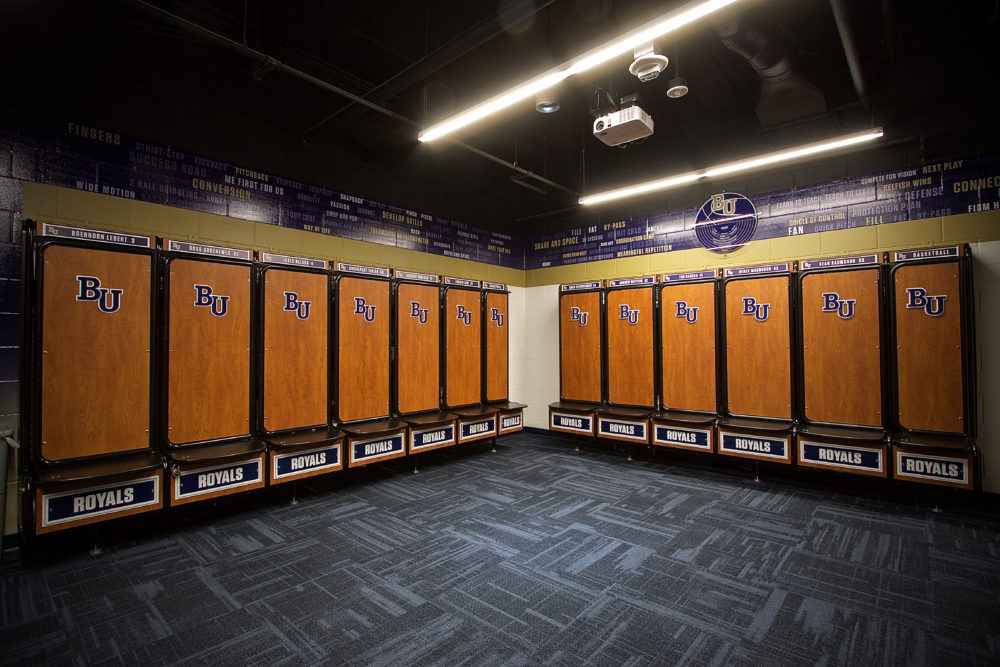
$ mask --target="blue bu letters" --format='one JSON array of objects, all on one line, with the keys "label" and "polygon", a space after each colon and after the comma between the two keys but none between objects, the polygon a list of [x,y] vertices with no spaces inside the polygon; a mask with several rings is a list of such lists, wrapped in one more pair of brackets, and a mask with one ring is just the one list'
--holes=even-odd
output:
[{"label": "blue bu letters", "polygon": [[456,319],[462,320],[466,326],[472,325],[471,324],[473,312],[471,311],[467,311],[463,305],[457,304],[457,314]]},{"label": "blue bu letters", "polygon": [[697,322],[699,307],[691,307],[684,301],[675,301],[676,309],[675,317],[685,318],[686,322],[693,324]]},{"label": "blue bu letters", "polygon": [[420,324],[427,324],[429,309],[425,308],[420,308],[420,303],[416,301],[411,301],[410,304],[411,309],[410,312],[410,317],[417,318]]},{"label": "blue bu letters", "polygon": [[224,317],[227,313],[230,296],[217,295],[213,293],[213,288],[208,285],[195,284],[196,297],[194,303],[195,307],[205,307],[210,308],[212,315],[219,317]]},{"label": "blue bu letters", "polygon": [[309,318],[311,306],[311,301],[299,301],[297,293],[284,291],[285,300],[284,311],[295,312],[298,319],[305,320]]},{"label": "blue bu letters", "polygon": [[362,315],[366,322],[373,322],[376,308],[376,305],[367,305],[364,297],[354,297],[355,303],[355,307],[354,314]]},{"label": "blue bu letters", "polygon": [[744,297],[742,315],[753,315],[756,320],[762,322],[766,321],[768,319],[769,311],[771,304],[757,303],[755,297]]},{"label": "blue bu letters", "polygon": [[503,327],[504,323],[505,315],[500,313],[497,308],[491,308],[491,321],[496,321],[499,327]]},{"label": "blue bu letters", "polygon": [[822,312],[837,312],[839,317],[843,319],[849,319],[853,317],[855,310],[856,299],[840,299],[839,294],[835,292],[821,294],[825,303],[822,308]]},{"label": "blue bu letters", "polygon": [[589,316],[589,312],[582,311],[577,307],[572,307],[570,313],[570,321],[577,321],[580,326],[586,326],[588,321]]},{"label": "blue bu letters", "polygon": [[906,288],[908,299],[906,306],[909,309],[923,309],[926,314],[934,317],[942,315],[944,311],[944,305],[947,295],[940,295],[928,296],[926,288],[917,287],[912,288]]},{"label": "blue bu letters", "polygon": [[636,325],[638,321],[639,309],[631,309],[628,304],[621,304],[619,307],[619,319],[627,320],[630,325]]},{"label": "blue bu letters", "polygon": [[76,296],[75,301],[96,302],[100,311],[108,314],[116,312],[120,309],[123,289],[116,289],[102,288],[100,279],[96,277],[77,275],[76,278],[79,283],[79,292]]}]

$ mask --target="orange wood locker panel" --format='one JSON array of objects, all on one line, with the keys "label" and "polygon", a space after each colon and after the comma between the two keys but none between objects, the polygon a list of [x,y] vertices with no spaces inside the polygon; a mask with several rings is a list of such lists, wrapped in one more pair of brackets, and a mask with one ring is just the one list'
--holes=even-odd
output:
[{"label": "orange wood locker panel", "polygon": [[785,276],[730,281],[725,284],[728,411],[734,415],[780,418],[791,418],[791,383],[789,317],[789,278]]},{"label": "orange wood locker panel", "polygon": [[663,406],[669,409],[716,412],[715,283],[664,285],[661,294],[661,347]]},{"label": "orange wood locker panel", "polygon": [[654,407],[654,373],[653,336],[654,320],[652,287],[611,290],[607,293],[608,346],[608,399],[612,404]]},{"label": "orange wood locker panel", "polygon": [[397,364],[398,412],[405,413],[433,410],[439,407],[440,316],[439,303],[439,290],[437,286],[402,283],[398,286],[397,301]]},{"label": "orange wood locker panel", "polygon": [[809,421],[877,427],[881,425],[881,356],[879,332],[879,272],[877,268],[860,270],[806,274],[802,279],[803,364],[805,415]]},{"label": "orange wood locker panel", "polygon": [[486,401],[501,401],[508,399],[508,361],[509,357],[508,342],[509,323],[508,318],[508,295],[504,293],[495,293],[491,292],[486,294],[486,365],[487,369],[486,382]]},{"label": "orange wood locker panel", "polygon": [[171,443],[179,444],[249,435],[250,323],[250,268],[246,266],[185,259],[173,259],[168,264],[169,282],[168,385],[168,438]]},{"label": "orange wood locker panel", "polygon": [[338,412],[341,422],[384,417],[389,415],[390,329],[389,298],[389,283],[385,281],[344,276],[338,282],[339,369],[338,376]]},{"label": "orange wood locker panel", "polygon": [[289,270],[269,268],[264,272],[264,373],[263,404],[264,428],[269,432],[327,424],[327,387],[328,279],[326,275]]},{"label": "orange wood locker panel", "polygon": [[581,292],[564,294],[560,299],[560,379],[561,395],[566,401],[601,402],[601,350],[602,346],[600,292]]},{"label": "orange wood locker panel", "polygon": [[461,406],[480,402],[481,386],[481,333],[480,292],[461,289],[448,289],[446,295],[445,318],[447,351],[446,400],[447,406]]},{"label": "orange wood locker panel", "polygon": [[47,460],[59,460],[149,448],[150,444],[150,294],[152,259],[147,255],[57,246],[43,250],[43,268],[41,416],[41,456]]},{"label": "orange wood locker panel", "polygon": [[959,267],[957,261],[929,264],[901,265],[893,271],[895,313],[899,424],[905,429],[958,433],[965,432],[963,401],[961,310]]}]

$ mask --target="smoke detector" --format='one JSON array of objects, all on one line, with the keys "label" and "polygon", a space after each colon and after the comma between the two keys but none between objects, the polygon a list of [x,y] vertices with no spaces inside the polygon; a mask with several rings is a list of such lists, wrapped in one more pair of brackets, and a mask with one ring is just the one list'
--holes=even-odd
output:
[{"label": "smoke detector", "polygon": [[670,80],[666,94],[668,98],[675,99],[685,96],[689,91],[686,79],[683,77],[677,76]]},{"label": "smoke detector", "polygon": [[660,72],[664,70],[669,62],[667,57],[663,55],[655,53],[655,46],[652,42],[634,50],[634,60],[629,67],[629,72],[637,77],[642,82],[647,82],[655,79],[659,76]]}]

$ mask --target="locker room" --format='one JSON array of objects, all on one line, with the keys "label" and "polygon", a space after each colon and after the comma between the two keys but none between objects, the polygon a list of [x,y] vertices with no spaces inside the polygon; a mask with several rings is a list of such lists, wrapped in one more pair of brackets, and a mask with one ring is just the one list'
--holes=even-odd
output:
[{"label": "locker room", "polygon": [[0,107],[0,469],[4,470],[0,596],[5,663],[298,664],[993,664],[1000,654],[1000,405],[1000,141],[988,66],[1000,29],[998,4],[980,0],[947,11],[923,1],[619,0],[377,4],[106,0],[87,4],[52,0],[0,7],[6,100]]}]

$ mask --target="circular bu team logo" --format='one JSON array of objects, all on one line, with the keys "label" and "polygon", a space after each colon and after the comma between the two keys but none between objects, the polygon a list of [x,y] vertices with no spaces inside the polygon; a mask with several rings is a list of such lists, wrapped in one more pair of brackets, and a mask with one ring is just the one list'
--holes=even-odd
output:
[{"label": "circular bu team logo", "polygon": [[752,238],[757,226],[757,212],[751,200],[740,194],[728,192],[712,195],[696,213],[695,230],[699,243],[707,249],[717,252],[729,252],[747,244]]}]

